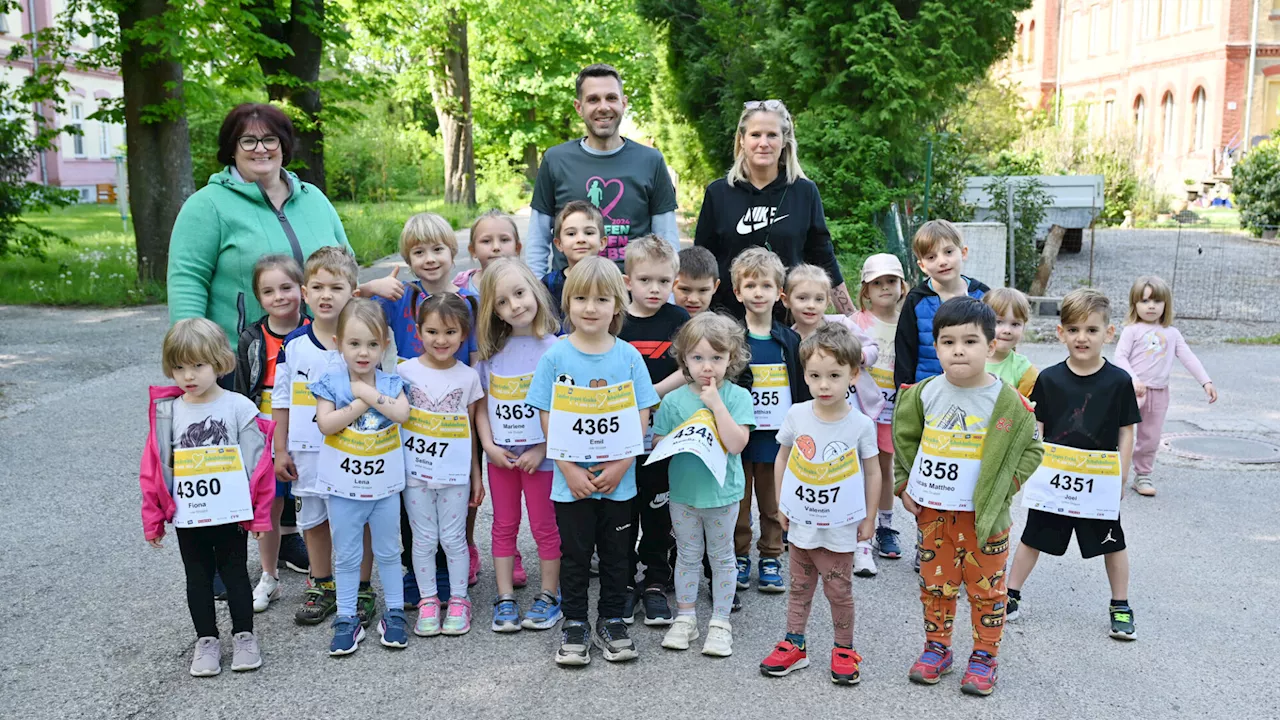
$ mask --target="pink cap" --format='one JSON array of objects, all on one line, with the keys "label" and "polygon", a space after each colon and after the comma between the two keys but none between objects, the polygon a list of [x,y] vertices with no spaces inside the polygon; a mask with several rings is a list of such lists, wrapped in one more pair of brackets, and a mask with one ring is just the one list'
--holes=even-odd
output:
[{"label": "pink cap", "polygon": [[879,277],[890,275],[905,279],[903,268],[898,257],[888,253],[880,253],[868,257],[864,263],[861,276],[862,283],[870,282]]}]

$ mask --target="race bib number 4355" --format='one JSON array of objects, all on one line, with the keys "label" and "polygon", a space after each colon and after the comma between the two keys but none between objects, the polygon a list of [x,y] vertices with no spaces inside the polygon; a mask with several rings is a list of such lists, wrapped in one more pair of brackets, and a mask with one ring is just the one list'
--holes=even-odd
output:
[{"label": "race bib number 4355", "polygon": [[547,437],[547,457],[554,460],[569,460],[579,462],[614,460],[643,454],[644,431],[640,423],[640,416],[631,380],[616,384],[597,388],[582,387],[558,383],[554,387]]},{"label": "race bib number 4355", "polygon": [[1122,492],[1122,486],[1119,457],[1117,452],[1083,450],[1044,442],[1044,456],[1040,466],[1029,478],[1023,490],[1023,507],[1061,515],[1096,519],[1114,520],[1118,518]]},{"label": "race bib number 4355", "polygon": [[752,365],[751,370],[753,378],[752,393],[756,430],[775,430],[780,428],[788,410],[793,405],[786,365],[782,364],[771,365]]}]

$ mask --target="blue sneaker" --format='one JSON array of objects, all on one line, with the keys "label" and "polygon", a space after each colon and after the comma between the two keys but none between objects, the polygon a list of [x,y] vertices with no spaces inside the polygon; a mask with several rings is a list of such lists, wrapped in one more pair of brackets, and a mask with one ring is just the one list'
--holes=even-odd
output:
[{"label": "blue sneaker", "polygon": [[781,593],[786,591],[785,584],[781,575],[781,566],[779,560],[775,558],[762,558],[759,563],[758,590],[767,593]]},{"label": "blue sneaker", "polygon": [[737,578],[736,580],[738,589],[748,589],[750,586],[750,562],[749,557],[743,556],[736,557],[737,573]]},{"label": "blue sneaker", "polygon": [[879,556],[883,558],[896,559],[901,558],[901,551],[898,539],[898,532],[889,527],[881,526],[876,529],[874,544],[876,546]]},{"label": "blue sneaker", "polygon": [[379,625],[380,641],[384,646],[392,648],[406,648],[408,641],[408,633],[406,627],[406,617],[403,609],[391,608],[385,611]]},{"label": "blue sneaker", "polygon": [[365,632],[357,616],[337,616],[333,622],[334,634],[330,647],[329,654],[333,656],[347,655],[355,652],[358,648],[358,643],[365,638]]},{"label": "blue sneaker", "polygon": [[449,577],[447,566],[437,568],[437,579],[438,597],[442,605],[447,603],[451,596]]},{"label": "blue sneaker", "polygon": [[534,600],[522,623],[523,628],[535,630],[542,630],[549,629],[559,622],[563,616],[560,605],[561,599],[543,590]]},{"label": "blue sneaker", "polygon": [[494,632],[505,633],[518,632],[521,628],[521,620],[519,607],[513,594],[502,594],[497,597],[494,604],[493,619],[491,628]]},{"label": "blue sneaker", "polygon": [[406,571],[403,576],[403,586],[404,610],[417,610],[421,598],[415,574],[411,571]]},{"label": "blue sneaker", "polygon": [[228,592],[224,582],[217,571],[215,571],[212,584],[214,597],[215,601],[226,602],[228,597]]}]

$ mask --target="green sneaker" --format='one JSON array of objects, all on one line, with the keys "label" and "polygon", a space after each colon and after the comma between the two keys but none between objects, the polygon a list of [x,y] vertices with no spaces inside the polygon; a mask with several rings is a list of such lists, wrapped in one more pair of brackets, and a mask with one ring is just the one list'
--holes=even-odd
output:
[{"label": "green sneaker", "polygon": [[295,613],[295,623],[303,625],[316,625],[322,623],[330,615],[336,612],[337,606],[336,589],[331,581],[317,585],[309,585],[304,592],[304,601]]},{"label": "green sneaker", "polygon": [[1129,606],[1117,606],[1111,605],[1110,609],[1111,624],[1110,637],[1121,640],[1129,641],[1136,640],[1136,630],[1133,611]]},{"label": "green sneaker", "polygon": [[357,597],[357,614],[362,627],[368,628],[377,614],[377,599],[376,594],[371,587],[366,589],[359,589]]}]

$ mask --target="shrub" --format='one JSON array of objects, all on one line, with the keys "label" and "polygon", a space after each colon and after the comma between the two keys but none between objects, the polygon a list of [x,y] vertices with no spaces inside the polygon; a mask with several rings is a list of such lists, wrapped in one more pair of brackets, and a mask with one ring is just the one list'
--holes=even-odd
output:
[{"label": "shrub", "polygon": [[1243,158],[1233,169],[1233,189],[1239,204],[1241,225],[1257,236],[1267,229],[1273,229],[1280,224],[1280,139],[1273,138],[1261,143],[1245,154]]},{"label": "shrub", "polygon": [[[1051,200],[1042,183],[1032,177],[1013,184],[1013,205],[1017,216],[1014,231],[1015,259],[1015,287],[1024,292],[1028,292],[1040,259],[1036,249],[1038,227],[1044,219]],[[1005,211],[1008,201],[1009,183],[1007,177],[996,177],[984,189],[992,198],[992,214],[997,215],[1000,221],[1007,222]]]}]

